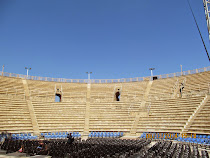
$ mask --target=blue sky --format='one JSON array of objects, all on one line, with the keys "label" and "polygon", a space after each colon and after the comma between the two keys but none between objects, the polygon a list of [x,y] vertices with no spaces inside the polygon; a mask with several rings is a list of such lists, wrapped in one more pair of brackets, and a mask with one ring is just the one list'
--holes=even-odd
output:
[{"label": "blue sky", "polygon": [[[124,78],[150,76],[149,67],[155,67],[154,75],[171,73],[180,71],[180,64],[183,64],[183,70],[188,70],[210,66],[197,29],[186,0],[182,0],[170,1],[166,0],[158,1],[153,0],[149,1],[145,0],[0,0],[0,65],[5,64],[5,71],[15,73],[26,74],[25,66],[33,68],[28,74],[36,76],[63,78],[87,78],[86,71],[93,71],[91,78],[95,79],[112,78]],[[202,0],[190,0],[193,9],[207,47],[210,53],[210,48],[207,29]]]}]

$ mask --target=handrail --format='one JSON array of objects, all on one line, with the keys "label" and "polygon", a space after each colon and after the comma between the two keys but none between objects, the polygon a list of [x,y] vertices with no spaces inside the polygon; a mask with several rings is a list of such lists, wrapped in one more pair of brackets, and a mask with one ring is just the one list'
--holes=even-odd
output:
[{"label": "handrail", "polygon": [[[34,76],[30,76],[19,74],[4,72],[0,72],[1,75],[2,73],[2,76],[9,77],[23,78],[24,79],[32,80],[47,81],[56,82],[73,83],[109,83],[113,83],[130,82],[137,82],[144,81],[153,80],[153,76],[143,77],[128,78],[114,79],[91,79],[90,81],[87,79],[74,79],[56,78],[44,77]],[[197,69],[180,72],[173,73],[160,75],[155,75],[158,79],[169,78],[182,76],[199,73],[203,72],[210,71],[210,66],[206,67]]]}]

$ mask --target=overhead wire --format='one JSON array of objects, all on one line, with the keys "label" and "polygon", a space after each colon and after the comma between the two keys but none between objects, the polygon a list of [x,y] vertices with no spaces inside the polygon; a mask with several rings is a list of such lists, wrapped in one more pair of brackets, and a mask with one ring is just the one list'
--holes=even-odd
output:
[{"label": "overhead wire", "polygon": [[207,49],[204,41],[200,30],[196,19],[193,11],[190,3],[189,0],[187,0],[188,2],[188,4],[190,8],[192,14],[195,22],[200,36],[204,47],[208,58],[209,60],[210,63],[210,57]]}]

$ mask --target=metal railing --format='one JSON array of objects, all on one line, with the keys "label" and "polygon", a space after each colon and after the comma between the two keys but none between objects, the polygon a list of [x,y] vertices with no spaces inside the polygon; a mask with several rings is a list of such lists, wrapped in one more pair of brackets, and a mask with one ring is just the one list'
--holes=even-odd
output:
[{"label": "metal railing", "polygon": [[[1,72],[0,74],[3,76],[9,77],[13,77],[26,79],[31,80],[47,81],[56,82],[74,83],[113,83],[130,82],[136,82],[152,80],[154,76],[142,77],[130,78],[112,79],[90,79],[92,80],[84,79],[74,79],[56,78],[44,77],[34,76],[30,76],[19,74],[5,72]],[[191,70],[180,72],[173,73],[160,75],[155,75],[158,79],[167,78],[177,77],[182,76],[199,73],[203,72],[210,71],[210,66],[208,67],[207,67]]]}]

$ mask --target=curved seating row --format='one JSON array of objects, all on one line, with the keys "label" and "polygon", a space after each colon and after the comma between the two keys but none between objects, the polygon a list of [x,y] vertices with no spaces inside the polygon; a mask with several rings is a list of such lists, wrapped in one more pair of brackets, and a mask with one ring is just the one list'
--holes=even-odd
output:
[{"label": "curved seating row", "polygon": [[178,141],[192,143],[201,144],[205,145],[209,145],[210,147],[210,139],[196,138],[192,138],[188,137],[186,138],[178,137],[176,140]]},{"label": "curved seating row", "polygon": [[54,132],[50,132],[46,133],[41,133],[41,136],[44,136],[44,138],[49,139],[64,139],[68,137],[66,136],[70,133],[71,133],[73,137],[77,138],[81,137],[81,133],[80,135],[79,132],[58,132],[52,133]]},{"label": "curved seating row", "polygon": [[210,139],[210,135],[198,135],[197,133],[196,138],[199,138]]},{"label": "curved seating row", "polygon": [[103,138],[112,137],[110,138],[115,137],[113,138],[122,137],[123,136],[123,132],[94,132],[92,131],[89,135],[89,137],[91,137],[95,138],[93,137],[98,138]]},{"label": "curved seating row", "polygon": [[34,140],[38,139],[38,136],[20,136],[18,137],[12,137],[12,139],[17,140]]},{"label": "curved seating row", "polygon": [[192,138],[190,137],[179,137],[175,139],[175,140],[183,142],[192,143],[202,145],[206,145],[210,147],[210,135],[195,135],[197,136]]},{"label": "curved seating row", "polygon": [[[71,133],[73,137],[78,138],[82,137],[80,136],[82,135],[78,133],[80,132],[58,132],[52,133],[54,132],[49,132],[47,133],[41,133],[41,136],[47,139],[64,139],[68,137],[66,136],[70,133]],[[15,140],[27,140],[38,139],[39,137],[35,135],[33,135],[30,133],[24,133],[19,134],[12,134],[12,139]],[[4,137],[6,138],[9,136]]]},{"label": "curved seating row", "polygon": [[12,139],[15,140],[27,140],[38,139],[38,136],[34,136],[30,133],[24,133],[26,134],[20,133],[22,134],[12,134]]},{"label": "curved seating row", "polygon": [[182,136],[178,133],[170,133],[170,135],[167,133],[150,133],[144,132],[140,137],[140,138],[153,139],[161,139],[170,140],[170,139],[182,142],[192,143],[197,144],[210,146],[210,135],[193,135],[193,137],[186,137],[188,136],[184,137]]},{"label": "curved seating row", "polygon": [[139,137],[141,138],[156,139],[165,139],[169,140],[177,138],[179,135],[179,133],[153,133],[143,132],[143,134]]}]

